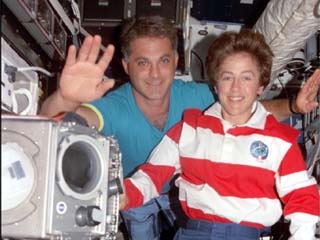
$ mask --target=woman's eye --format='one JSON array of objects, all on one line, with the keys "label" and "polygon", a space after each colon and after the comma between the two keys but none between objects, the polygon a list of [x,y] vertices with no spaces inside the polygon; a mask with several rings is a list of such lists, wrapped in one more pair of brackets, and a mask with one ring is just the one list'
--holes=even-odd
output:
[{"label": "woman's eye", "polygon": [[249,81],[253,78],[249,76],[248,76],[244,76],[243,79],[247,81]]},{"label": "woman's eye", "polygon": [[222,80],[226,81],[231,80],[231,77],[229,76],[224,76],[223,75]]}]

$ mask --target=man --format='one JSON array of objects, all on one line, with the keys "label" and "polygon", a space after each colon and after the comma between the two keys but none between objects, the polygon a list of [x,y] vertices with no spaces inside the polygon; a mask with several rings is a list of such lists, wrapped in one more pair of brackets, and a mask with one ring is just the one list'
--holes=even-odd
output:
[{"label": "man", "polygon": [[[57,91],[46,100],[42,106],[41,113],[48,116],[53,116],[61,112],[73,111],[85,118],[89,125],[97,127],[103,134],[115,136],[118,140],[122,154],[124,177],[129,176],[140,164],[144,163],[151,151],[171,127],[180,120],[184,109],[194,107],[204,109],[215,101],[207,85],[173,80],[178,60],[177,47],[177,36],[172,24],[162,17],[143,17],[138,19],[133,19],[125,24],[121,36],[122,49],[124,57],[122,61],[124,69],[130,75],[130,82],[103,96],[114,85],[112,80],[102,81],[103,75],[113,55],[114,47],[109,45],[101,58],[97,62],[101,41],[99,36],[87,36],[76,57],[76,47],[70,46],[68,54]],[[131,219],[129,233],[133,239],[156,239],[160,236],[157,227],[149,227],[157,224],[158,203],[163,208],[169,207],[165,197],[147,204],[146,208],[134,209],[123,213],[125,219]],[[301,113],[306,113],[318,105],[314,100],[320,80],[320,71],[317,71],[309,80],[299,94],[294,105],[294,110]],[[290,116],[288,100],[277,100],[264,103],[268,110],[274,113],[281,120]]]}]

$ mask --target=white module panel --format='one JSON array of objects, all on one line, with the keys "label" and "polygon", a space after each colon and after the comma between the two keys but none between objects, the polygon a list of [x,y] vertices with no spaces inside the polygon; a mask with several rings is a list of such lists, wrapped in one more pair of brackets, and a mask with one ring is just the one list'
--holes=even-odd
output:
[{"label": "white module panel", "polygon": [[19,72],[19,68],[24,68],[30,67],[26,61],[19,56],[13,48],[1,37],[1,104],[1,108],[8,111],[23,115],[33,115],[37,113],[38,103],[38,74],[34,71],[27,71]]}]

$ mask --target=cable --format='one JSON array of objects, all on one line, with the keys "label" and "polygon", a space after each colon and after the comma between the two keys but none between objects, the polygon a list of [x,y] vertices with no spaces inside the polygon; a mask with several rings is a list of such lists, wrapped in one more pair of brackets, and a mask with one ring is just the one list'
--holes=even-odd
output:
[{"label": "cable", "polygon": [[43,68],[34,66],[26,67],[16,67],[12,65],[5,64],[4,72],[9,76],[9,80],[8,81],[13,83],[14,81],[15,83],[15,74],[16,72],[33,71],[37,71],[41,72],[50,77],[52,77],[56,74],[50,72]]},{"label": "cable", "polygon": [[81,16],[78,4],[73,0],[71,0],[71,8],[78,22],[77,25],[79,26],[75,26],[75,27],[77,31],[76,30],[75,35],[79,34],[80,33],[81,23]]},{"label": "cable", "polygon": [[[71,0],[71,6],[74,14],[77,18],[78,19],[80,20],[81,18],[81,16],[78,4],[73,0]],[[80,24],[79,26],[81,26]]]},{"label": "cable", "polygon": [[15,70],[19,72],[30,71],[37,71],[41,72],[50,77],[52,77],[56,74],[50,72],[43,68],[39,67],[32,66],[30,67],[20,67]]},{"label": "cable", "polygon": [[[280,78],[285,74],[280,74],[282,73],[278,74],[277,79],[279,82],[281,86],[284,91],[287,98],[289,99],[290,97],[288,92],[283,83],[281,79]],[[293,123],[293,120],[291,115],[289,119],[290,123],[289,123],[292,127]]]}]

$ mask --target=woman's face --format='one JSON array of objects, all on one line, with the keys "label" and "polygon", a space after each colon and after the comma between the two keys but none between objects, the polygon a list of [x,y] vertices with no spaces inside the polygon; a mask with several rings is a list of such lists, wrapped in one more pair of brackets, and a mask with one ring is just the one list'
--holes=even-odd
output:
[{"label": "woman's face", "polygon": [[263,87],[260,83],[260,74],[258,65],[255,59],[247,52],[239,52],[226,57],[220,66],[216,81],[215,89],[222,107],[222,115],[224,119],[235,125],[243,124],[248,121],[252,114],[252,106],[256,99],[256,97],[262,93]]}]

